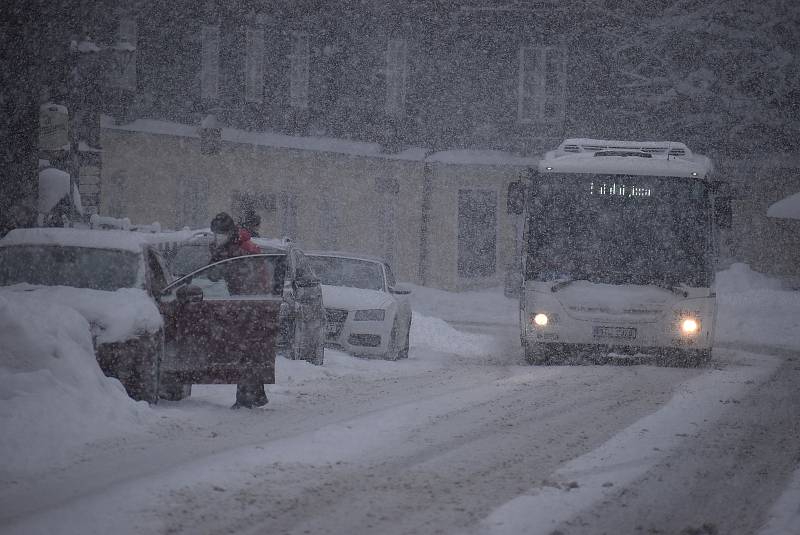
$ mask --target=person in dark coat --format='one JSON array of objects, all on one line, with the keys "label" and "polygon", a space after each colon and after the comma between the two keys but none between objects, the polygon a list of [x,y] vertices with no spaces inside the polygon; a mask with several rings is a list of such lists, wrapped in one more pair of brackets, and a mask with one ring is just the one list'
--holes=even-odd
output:
[{"label": "person in dark coat", "polygon": [[[211,230],[214,234],[214,241],[211,245],[211,263],[226,259],[246,255],[260,253],[260,249],[250,240],[250,234],[245,230],[239,228],[229,214],[222,212],[215,216],[211,223]],[[236,401],[232,408],[251,408],[266,405],[268,401],[263,382],[258,378],[253,379],[241,379],[237,386]]]},{"label": "person in dark coat", "polygon": [[256,238],[260,237],[259,230],[261,222],[261,218],[253,208],[245,208],[240,219],[240,227],[248,232],[250,236]]}]

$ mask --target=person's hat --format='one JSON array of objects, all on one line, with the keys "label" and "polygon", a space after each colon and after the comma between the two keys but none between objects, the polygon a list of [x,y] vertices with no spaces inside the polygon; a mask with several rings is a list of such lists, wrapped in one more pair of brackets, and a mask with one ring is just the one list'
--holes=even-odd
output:
[{"label": "person's hat", "polygon": [[211,222],[211,231],[216,234],[234,234],[236,231],[236,225],[232,217],[227,212],[221,212],[216,215]]}]

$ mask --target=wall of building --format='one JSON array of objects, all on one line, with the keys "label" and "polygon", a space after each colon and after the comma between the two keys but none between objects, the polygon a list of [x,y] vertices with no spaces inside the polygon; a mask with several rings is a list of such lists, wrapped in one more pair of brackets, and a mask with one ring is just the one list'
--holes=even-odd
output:
[{"label": "wall of building", "polygon": [[795,157],[776,154],[769,154],[746,160],[721,160],[717,176],[731,185],[733,212],[731,229],[722,232],[722,244],[721,251],[725,262],[746,262],[757,271],[784,278],[794,284],[800,284],[800,221],[767,217],[767,211],[773,203],[800,191],[800,161]]},{"label": "wall of building", "polygon": [[[378,154],[366,155],[222,142],[218,154],[202,154],[200,138],[195,135],[168,135],[105,128],[102,137],[105,180],[101,208],[102,215],[125,216],[138,223],[160,222],[164,228],[205,228],[218,211],[228,211],[235,215],[245,201],[262,216],[261,235],[291,237],[308,249],[337,250],[375,255],[389,260],[400,280],[449,289],[461,289],[501,285],[514,248],[513,222],[505,212],[507,183],[518,178],[524,166],[464,164],[426,161],[423,152],[414,157]],[[478,237],[486,247],[474,247]]]}]

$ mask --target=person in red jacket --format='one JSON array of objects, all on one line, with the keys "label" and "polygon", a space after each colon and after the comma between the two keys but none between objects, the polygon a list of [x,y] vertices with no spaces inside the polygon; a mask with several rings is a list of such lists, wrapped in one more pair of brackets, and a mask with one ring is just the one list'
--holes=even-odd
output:
[{"label": "person in red jacket", "polygon": [[[211,263],[226,259],[241,256],[260,253],[258,246],[251,241],[249,232],[244,229],[240,229],[229,214],[222,212],[215,216],[211,223],[211,229],[214,234],[214,241],[211,245]],[[237,385],[236,401],[232,408],[251,408],[265,405],[268,401],[263,382],[256,378],[254,380],[242,379]],[[242,274],[231,274],[227,282],[232,293],[249,293],[244,288],[253,281],[243,280]],[[259,286],[264,286],[265,282],[261,282]]]}]

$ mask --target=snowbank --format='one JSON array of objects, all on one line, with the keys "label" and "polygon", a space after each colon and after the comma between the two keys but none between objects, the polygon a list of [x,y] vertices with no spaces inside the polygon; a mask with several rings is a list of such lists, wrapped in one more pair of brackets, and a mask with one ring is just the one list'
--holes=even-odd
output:
[{"label": "snowbank", "polygon": [[737,263],[717,274],[716,286],[718,309],[716,341],[726,343],[760,344],[780,347],[800,349],[800,292],[783,289],[780,281],[751,270],[747,264]]},{"label": "snowbank", "polygon": [[477,291],[453,292],[438,289],[406,284],[412,291],[410,298],[415,315],[419,312],[424,315],[456,322],[502,323],[516,325],[518,320],[518,300],[514,298],[508,298],[503,295],[502,288],[497,288]]},{"label": "snowbank", "polygon": [[423,357],[425,353],[434,352],[457,354],[461,356],[483,356],[491,354],[496,344],[494,337],[486,335],[469,333],[457,330],[441,319],[425,316],[415,311],[413,316],[410,337],[410,347]]},{"label": "snowbank", "polygon": [[113,292],[60,286],[37,286],[25,284],[0,288],[0,297],[4,296],[16,304],[24,304],[29,307],[44,308],[55,305],[71,308],[81,314],[90,326],[91,334],[97,337],[97,343],[123,342],[142,333],[155,333],[162,327],[163,320],[156,305],[144,290],[131,288],[123,288]]},{"label": "snowbank", "polygon": [[768,208],[767,217],[780,218],[800,219],[800,193],[795,193],[773,204]]},{"label": "snowbank", "polygon": [[31,472],[45,466],[58,464],[69,458],[81,446],[93,441],[131,432],[143,424],[149,406],[144,402],[135,402],[128,397],[119,381],[105,377],[96,362],[88,322],[73,308],[37,299],[19,299],[15,294],[3,293],[0,297],[0,427],[0,472]]},{"label": "snowbank", "polygon": [[157,241],[151,234],[118,230],[96,230],[69,228],[26,228],[22,229],[14,229],[1,239],[0,245],[53,245],[90,248],[96,248],[128,251],[136,253],[140,253],[143,245]]}]

